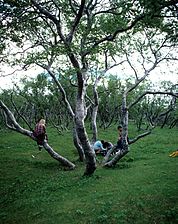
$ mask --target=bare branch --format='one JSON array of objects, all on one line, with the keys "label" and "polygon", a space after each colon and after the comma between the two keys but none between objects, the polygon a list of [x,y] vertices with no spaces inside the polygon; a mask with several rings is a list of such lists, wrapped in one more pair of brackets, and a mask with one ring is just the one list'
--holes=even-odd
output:
[{"label": "bare branch", "polygon": [[64,101],[66,105],[69,110],[70,114],[72,117],[72,119],[75,115],[69,102],[67,98],[66,93],[60,82],[58,81],[54,73],[54,72],[51,71],[50,68],[51,65],[46,66],[44,65],[38,64],[39,66],[47,70],[50,75],[53,79],[61,93]]},{"label": "bare branch", "polygon": [[125,56],[126,54],[127,61],[131,68],[133,70],[137,81],[139,80],[138,77],[136,69],[134,68],[129,58],[127,51],[125,51]]},{"label": "bare branch", "polygon": [[129,109],[135,105],[137,103],[145,96],[149,94],[153,94],[153,95],[157,94],[168,95],[176,97],[178,97],[178,93],[169,92],[165,91],[147,91],[141,95],[133,102],[129,105],[128,104],[128,109]]},{"label": "bare branch", "polygon": [[64,41],[65,44],[65,39],[62,33],[60,21],[60,14],[59,16],[59,20],[47,10],[39,5],[35,0],[31,0],[33,4],[39,11],[42,15],[44,15],[52,21],[53,21],[57,28],[58,33],[62,41]]},{"label": "bare branch", "polygon": [[46,18],[49,18],[51,20],[57,25],[59,21],[58,22],[57,18],[53,15],[47,10],[39,5],[35,0],[31,0],[31,1],[36,8],[44,15],[48,17]]},{"label": "bare branch", "polygon": [[94,43],[90,50],[89,50],[85,52],[85,56],[89,54],[92,49],[96,47],[102,43],[106,41],[113,41],[119,33],[122,33],[132,29],[135,25],[145,17],[144,13],[143,15],[138,16],[135,20],[131,22],[131,24],[124,28],[120,28],[120,27],[117,29],[116,30],[113,34],[107,35],[106,37],[102,38]]},{"label": "bare branch", "polygon": [[156,60],[150,69],[145,71],[144,77],[143,75],[140,79],[136,80],[135,84],[134,84],[129,88],[126,90],[126,94],[127,94],[137,87],[144,79],[145,81],[145,78],[149,75],[152,70],[154,70],[160,61],[158,61]]},{"label": "bare branch", "polygon": [[129,145],[134,143],[141,138],[142,138],[150,134],[151,134],[151,130],[150,130],[147,132],[143,133],[139,135],[133,139],[129,139]]},{"label": "bare branch", "polygon": [[28,67],[29,69],[30,65],[24,65],[23,67],[19,69],[16,69],[12,72],[4,75],[2,74],[1,73],[0,77],[5,77],[10,76],[16,73],[17,72],[25,70],[26,71]]},{"label": "bare branch", "polygon": [[78,25],[82,16],[84,10],[85,2],[87,0],[81,0],[81,4],[78,12],[74,20],[73,24],[71,28],[71,30],[67,37],[68,38],[66,38],[69,43],[72,41],[73,37],[73,36]]}]

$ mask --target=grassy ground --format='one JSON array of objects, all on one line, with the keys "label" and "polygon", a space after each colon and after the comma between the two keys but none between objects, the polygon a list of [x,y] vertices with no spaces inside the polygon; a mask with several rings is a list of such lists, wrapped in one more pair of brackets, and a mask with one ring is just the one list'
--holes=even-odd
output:
[{"label": "grassy ground", "polygon": [[[32,224],[55,224],[59,223],[64,224],[95,224],[99,223],[112,224],[156,224],[174,224],[178,223],[178,157],[174,158],[169,158],[168,154],[178,148],[178,129],[156,129],[152,135],[148,136],[131,146],[131,150],[127,156],[113,169],[102,168],[99,163],[95,173],[91,178],[83,177],[84,167],[81,163],[77,162],[77,155],[73,146],[70,132],[61,137],[53,131],[48,129],[49,135],[49,142],[59,153],[72,161],[77,165],[75,171],[66,171],[44,151],[38,154],[38,150],[36,144],[26,137],[12,132],[0,131],[0,166],[1,170],[0,185],[0,191],[1,195],[0,200],[0,223]],[[117,134],[116,126],[106,131],[100,130],[100,139],[106,139],[116,143]],[[135,130],[131,128],[129,133],[131,138],[134,134]],[[32,158],[32,153],[37,158]]]}]

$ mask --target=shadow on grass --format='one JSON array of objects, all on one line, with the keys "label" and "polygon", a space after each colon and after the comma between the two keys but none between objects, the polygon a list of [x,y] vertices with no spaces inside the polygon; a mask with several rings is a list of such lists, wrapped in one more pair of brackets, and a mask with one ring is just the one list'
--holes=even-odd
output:
[{"label": "shadow on grass", "polygon": [[41,161],[33,161],[35,162],[30,162],[31,166],[34,168],[42,170],[47,170],[56,171],[54,170],[63,171],[69,171],[71,170],[67,167],[62,166],[60,163],[53,162]]},{"label": "shadow on grass", "polygon": [[67,167],[65,167],[58,162],[53,160],[49,161],[44,159],[40,159],[40,160],[37,158],[30,159],[22,158],[15,158],[17,159],[13,160],[13,164],[16,164],[17,167],[26,167],[38,170],[39,172],[43,170],[54,171],[52,172],[59,171],[68,171],[71,170]]},{"label": "shadow on grass", "polygon": [[126,162],[121,162],[117,164],[112,168],[115,169],[128,169],[132,167],[130,163]]}]

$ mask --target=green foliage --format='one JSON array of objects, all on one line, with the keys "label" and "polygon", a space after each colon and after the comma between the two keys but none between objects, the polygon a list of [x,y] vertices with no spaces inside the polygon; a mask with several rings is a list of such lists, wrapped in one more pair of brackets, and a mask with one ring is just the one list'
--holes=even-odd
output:
[{"label": "green foliage", "polygon": [[[2,101],[6,103],[9,108],[16,114],[17,114],[12,104],[11,97],[19,111],[29,122],[33,121],[33,123],[41,117],[46,117],[49,123],[54,123],[63,127],[69,128],[71,119],[68,109],[67,109],[62,96],[57,87],[48,74],[43,73],[32,79],[27,79],[25,78],[21,80],[20,87],[16,84],[12,90],[4,90],[0,95]],[[99,101],[99,105],[97,119],[97,124],[99,127],[106,128],[115,123],[120,123],[120,109],[122,97],[122,93],[124,89],[129,87],[133,84],[134,80],[130,78],[124,82],[116,76],[112,75],[103,75],[94,70],[91,74],[91,84],[88,85],[87,94],[93,100],[93,84],[97,75],[101,75],[102,77],[98,86]],[[152,118],[153,122],[157,119],[158,115],[166,110],[170,103],[170,97],[157,95],[159,96],[144,96],[129,112],[129,118],[135,121],[139,129],[143,124],[144,129],[150,122],[150,118]],[[76,77],[74,71],[69,69],[65,71],[64,75],[60,74],[56,75],[64,89],[67,97],[74,111],[75,109],[76,83],[77,85]],[[128,105],[131,103],[144,92],[153,88],[153,84],[148,81],[146,81],[141,84],[133,91],[128,95],[127,100]],[[169,118],[166,122],[166,125],[170,125],[177,117],[177,106],[175,105],[169,114]],[[161,85],[163,89],[171,89],[174,83],[168,82],[163,82]],[[89,122],[91,119],[91,108],[89,109],[87,118]],[[162,125],[163,119],[157,124]],[[91,102],[86,99],[88,106]]]},{"label": "green foliage", "polygon": [[[97,54],[101,52],[103,48],[108,49],[115,48],[115,42],[122,43],[123,35],[127,33],[127,28],[131,23],[139,18],[143,18],[132,27],[132,35],[142,30],[146,27],[153,28],[157,28],[176,39],[176,31],[177,27],[176,22],[177,16],[174,2],[168,2],[164,0],[155,1],[151,0],[147,1],[143,0],[134,1],[130,0],[126,2],[122,0],[116,1],[115,0],[107,2],[103,5],[98,1],[85,3],[85,9],[81,18],[75,30],[73,40],[68,48],[61,40],[60,42],[61,36],[59,30],[59,26],[65,39],[73,28],[75,18],[80,6],[78,2],[71,2],[60,0],[54,2],[50,1],[43,1],[39,3],[41,7],[49,12],[58,21],[58,25],[54,23],[54,19],[47,18],[46,14],[42,16],[38,9],[36,9],[31,1],[20,1],[7,0],[0,3],[1,12],[0,12],[3,19],[0,24],[0,36],[2,44],[2,50],[5,49],[5,44],[8,44],[9,40],[17,44],[17,46],[22,47],[27,40],[32,46],[32,52],[27,54],[27,58],[22,60],[26,64],[32,64],[38,62],[42,63],[47,60],[49,55],[53,55],[57,62],[60,60],[59,56],[63,55],[64,57],[69,53],[69,49],[77,55],[79,61],[81,62],[85,52],[89,51],[89,58],[95,61]],[[117,40],[113,42],[107,41],[96,44],[103,38],[110,38],[113,34]],[[166,19],[166,16],[171,16],[171,20]],[[65,58],[65,63],[67,63],[67,59]],[[59,64],[63,65],[63,61]]]},{"label": "green foliage", "polygon": [[[143,224],[155,223],[166,224],[164,223],[176,224],[178,220],[177,211],[178,207],[177,184],[177,158],[169,158],[169,153],[176,150],[178,145],[177,136],[177,129],[158,129],[154,130],[154,134],[150,135],[131,146],[131,150],[124,160],[113,169],[103,169],[99,163],[95,174],[91,177],[81,177],[83,173],[84,165],[77,161],[77,154],[72,144],[71,134],[66,132],[64,136],[58,136],[53,129],[48,128],[49,140],[51,144],[58,152],[76,163],[76,169],[73,171],[66,171],[44,151],[40,152],[37,156],[38,150],[36,144],[26,137],[21,135],[4,130],[0,132],[0,143],[1,173],[0,179],[1,183],[1,208],[0,213],[1,223],[51,223],[70,223],[74,224],[86,223],[90,224],[97,223],[128,224],[132,223]],[[117,127],[113,127],[108,130],[104,131],[99,130],[100,138],[110,139],[113,143],[117,137]],[[129,135],[132,137],[136,134],[135,127],[129,126]],[[134,159],[131,163],[126,161],[130,158]],[[36,158],[31,157],[32,153]],[[127,167],[123,165],[129,163]]]}]

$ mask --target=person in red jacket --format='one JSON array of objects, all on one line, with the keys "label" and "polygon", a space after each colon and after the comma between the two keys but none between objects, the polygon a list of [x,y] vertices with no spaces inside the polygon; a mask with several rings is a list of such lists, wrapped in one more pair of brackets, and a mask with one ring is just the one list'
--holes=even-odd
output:
[{"label": "person in red jacket", "polygon": [[44,140],[48,140],[46,132],[46,127],[45,125],[46,123],[44,119],[40,119],[38,123],[36,124],[35,129],[33,133],[34,136],[37,140],[37,142],[40,152],[43,146]]}]

